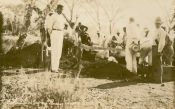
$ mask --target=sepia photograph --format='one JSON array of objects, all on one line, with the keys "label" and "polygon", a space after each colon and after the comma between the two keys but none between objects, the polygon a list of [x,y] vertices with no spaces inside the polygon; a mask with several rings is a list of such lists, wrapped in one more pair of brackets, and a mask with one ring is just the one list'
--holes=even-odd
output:
[{"label": "sepia photograph", "polygon": [[0,109],[175,109],[175,52],[175,0],[0,0]]}]

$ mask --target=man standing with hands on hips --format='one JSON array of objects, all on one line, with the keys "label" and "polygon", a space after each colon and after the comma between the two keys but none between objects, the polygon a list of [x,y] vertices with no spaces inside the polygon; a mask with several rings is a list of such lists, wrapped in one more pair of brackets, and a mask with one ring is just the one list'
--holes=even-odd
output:
[{"label": "man standing with hands on hips", "polygon": [[53,14],[49,20],[50,20],[48,24],[48,31],[50,35],[51,43],[51,71],[53,72],[57,72],[61,69],[59,69],[60,59],[62,54],[63,40],[63,30],[65,22],[65,20],[62,14],[63,9],[63,5],[59,4],[58,3],[56,10]]}]

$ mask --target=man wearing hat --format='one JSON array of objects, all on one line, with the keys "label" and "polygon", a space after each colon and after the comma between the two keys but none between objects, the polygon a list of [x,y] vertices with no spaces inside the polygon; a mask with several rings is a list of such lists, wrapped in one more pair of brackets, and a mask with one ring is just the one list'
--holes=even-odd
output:
[{"label": "man wearing hat", "polygon": [[50,20],[48,24],[48,31],[50,35],[51,43],[51,71],[56,72],[58,72],[59,68],[60,59],[62,54],[63,38],[63,34],[64,36],[63,31],[65,22],[66,22],[62,14],[63,8],[63,6],[59,4],[59,6],[58,4],[56,10],[49,19]]},{"label": "man wearing hat", "polygon": [[[156,26],[155,33],[153,42],[152,53],[152,66],[153,76],[154,80],[158,82],[160,81],[162,82],[162,75],[163,69],[161,63],[162,65],[162,55],[163,49],[165,45],[166,32],[165,32],[163,28],[161,28],[161,26],[162,22],[160,17],[157,17],[155,21],[155,28]],[[160,76],[161,78],[159,78]]]},{"label": "man wearing hat", "polygon": [[165,45],[166,32],[165,32],[163,28],[161,28],[161,26],[162,22],[160,17],[158,17],[157,19],[156,17],[155,24],[155,28],[156,26],[154,41],[154,45],[157,45],[158,47],[158,54],[161,55],[164,47]]}]

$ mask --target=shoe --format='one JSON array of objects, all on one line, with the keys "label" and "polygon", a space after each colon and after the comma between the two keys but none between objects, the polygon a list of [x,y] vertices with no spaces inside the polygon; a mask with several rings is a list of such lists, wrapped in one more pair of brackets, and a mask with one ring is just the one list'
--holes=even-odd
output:
[{"label": "shoe", "polygon": [[141,77],[138,76],[134,76],[130,78],[129,77],[128,81],[134,81],[132,82],[137,81],[138,82],[142,80]]},{"label": "shoe", "polygon": [[58,71],[58,72],[62,72],[64,70],[59,68]]},{"label": "shoe", "polygon": [[52,73],[58,73],[58,70],[51,70]]}]

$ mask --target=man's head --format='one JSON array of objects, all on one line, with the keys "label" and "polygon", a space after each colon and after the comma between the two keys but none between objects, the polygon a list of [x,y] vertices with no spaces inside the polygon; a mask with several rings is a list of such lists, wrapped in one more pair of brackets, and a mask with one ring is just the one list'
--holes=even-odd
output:
[{"label": "man's head", "polygon": [[67,30],[68,29],[68,25],[66,24],[65,23],[64,29]]},{"label": "man's head", "polygon": [[165,26],[161,26],[161,28],[165,31],[166,31],[166,27]]},{"label": "man's head", "polygon": [[123,31],[126,32],[126,27],[123,27]]},{"label": "man's head", "polygon": [[26,7],[29,8],[31,7],[31,4],[27,4]]},{"label": "man's head", "polygon": [[149,29],[146,27],[144,28],[145,36],[146,38],[149,32]]},{"label": "man's head", "polygon": [[101,32],[97,31],[97,36],[100,37],[100,33]]},{"label": "man's head", "polygon": [[161,18],[159,17],[157,17],[155,21],[155,26],[156,28],[160,28],[162,23]]},{"label": "man's head", "polygon": [[79,26],[82,25],[80,21],[78,24]]},{"label": "man's head", "polygon": [[56,10],[58,14],[62,14],[63,9],[63,5],[59,4],[58,3],[57,8]]},{"label": "man's head", "polygon": [[130,17],[129,20],[130,24],[131,23],[135,21],[133,17]]},{"label": "man's head", "polygon": [[39,16],[42,16],[43,12],[42,14],[42,11],[38,11]]},{"label": "man's head", "polygon": [[112,40],[116,40],[116,37],[114,36],[112,36]]},{"label": "man's head", "polygon": [[118,37],[120,34],[120,32],[117,32]]},{"label": "man's head", "polygon": [[72,27],[70,28],[74,28],[75,24],[74,22],[71,22],[70,26]]},{"label": "man's head", "polygon": [[172,28],[175,32],[175,24]]},{"label": "man's head", "polygon": [[46,13],[50,12],[51,10],[51,9],[50,5],[47,5],[46,8]]}]

